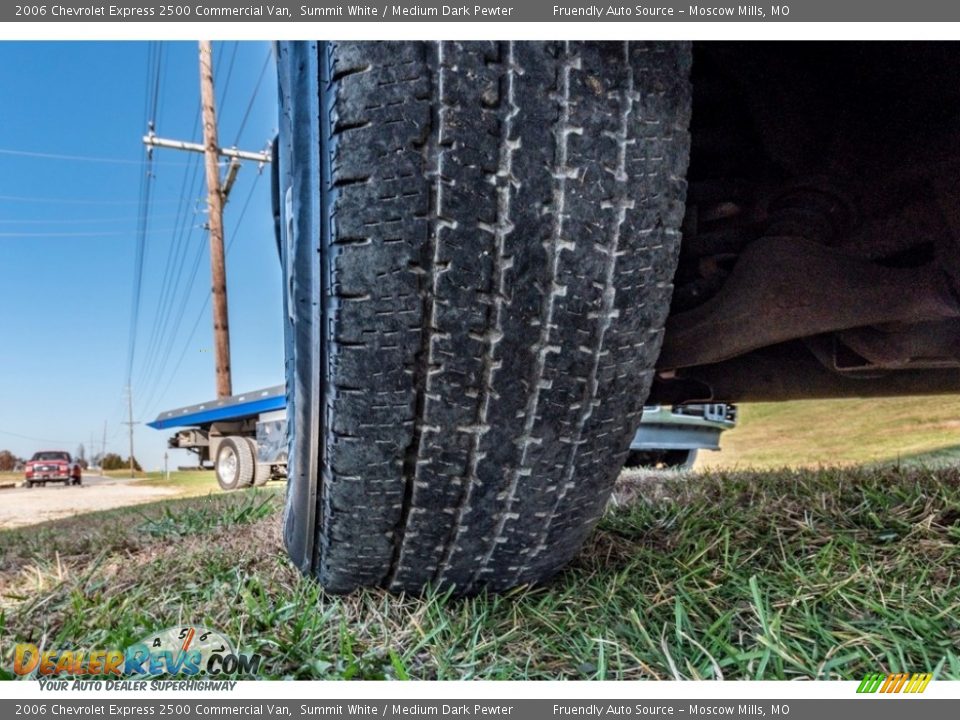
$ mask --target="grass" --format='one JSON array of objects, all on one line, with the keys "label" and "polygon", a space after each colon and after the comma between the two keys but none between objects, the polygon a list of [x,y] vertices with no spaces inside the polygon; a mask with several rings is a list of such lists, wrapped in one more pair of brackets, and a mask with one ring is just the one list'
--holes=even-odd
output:
[{"label": "grass", "polygon": [[720,453],[701,452],[698,466],[714,469],[750,468],[811,467],[822,465],[895,464],[948,465],[960,462],[960,397],[927,397],[854,400],[802,401],[740,405],[740,420],[736,428],[723,434]]},{"label": "grass", "polygon": [[624,478],[625,493],[637,495],[636,502],[612,510],[573,565],[548,586],[462,600],[428,592],[424,597],[395,597],[381,591],[363,591],[344,597],[330,597],[288,563],[280,539],[281,488],[181,499],[72,518],[0,534],[0,667],[9,668],[14,643],[25,640],[53,647],[124,647],[150,632],[186,621],[215,627],[264,658],[263,671],[271,678],[576,679],[716,678],[734,679],[857,678],[870,671],[938,671],[940,679],[960,677],[960,470],[904,467],[698,474],[692,478]]},{"label": "grass", "polygon": [[180,496],[194,496],[221,492],[214,471],[172,471],[167,479],[162,471],[151,472],[147,473],[145,478],[136,484],[144,486],[171,488],[177,490]]},{"label": "grass", "polygon": [[[124,469],[96,471],[96,474],[112,478],[126,479],[132,477],[129,468],[122,468]],[[133,476],[136,478],[145,478],[150,474],[141,470],[135,470]]]},{"label": "grass", "polygon": [[[221,492],[214,471],[171,471],[168,477],[161,471],[136,472],[136,485],[141,486],[169,488],[177,491],[176,497],[183,497],[204,495]],[[105,471],[105,475],[112,478],[126,479],[130,477],[128,470],[117,470],[115,471]]]}]

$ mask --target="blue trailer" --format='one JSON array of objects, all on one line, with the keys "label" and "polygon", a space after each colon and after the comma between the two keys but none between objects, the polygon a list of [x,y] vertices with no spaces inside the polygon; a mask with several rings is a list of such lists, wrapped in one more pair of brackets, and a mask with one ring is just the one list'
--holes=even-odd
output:
[{"label": "blue trailer", "polygon": [[162,412],[148,426],[157,430],[178,429],[168,442],[169,448],[189,450],[197,455],[199,466],[213,468],[222,489],[231,490],[253,485],[262,485],[272,479],[286,478],[287,459],[286,416],[286,398],[284,385],[279,385],[263,389]]},{"label": "blue trailer", "polygon": [[[286,478],[287,458],[287,419],[285,386],[276,386],[163,412],[147,426],[160,430],[179,428],[167,443],[170,448],[188,450],[197,454],[200,467],[213,467],[221,488],[228,490],[263,484],[272,479]],[[680,406],[647,406],[631,444],[626,466],[691,468],[699,449],[718,450],[720,433],[736,425],[736,406],[717,403]]]}]

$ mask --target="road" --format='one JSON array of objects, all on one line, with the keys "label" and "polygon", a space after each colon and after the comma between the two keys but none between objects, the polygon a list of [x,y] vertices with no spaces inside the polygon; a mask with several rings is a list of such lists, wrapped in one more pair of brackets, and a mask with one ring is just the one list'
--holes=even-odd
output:
[{"label": "road", "polygon": [[138,481],[85,474],[81,486],[65,486],[59,483],[30,488],[20,487],[0,489],[0,529],[24,526],[73,515],[159,500],[177,493],[175,489],[145,486]]}]

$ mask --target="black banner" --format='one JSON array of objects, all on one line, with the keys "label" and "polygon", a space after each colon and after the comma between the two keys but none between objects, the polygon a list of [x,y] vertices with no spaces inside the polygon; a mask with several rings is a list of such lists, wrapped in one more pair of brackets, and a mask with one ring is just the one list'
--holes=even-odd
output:
[{"label": "black banner", "polygon": [[247,2],[157,2],[150,0],[117,0],[113,2],[63,0],[59,2],[32,2],[0,6],[0,22],[395,22],[727,22],[943,22],[960,21],[960,4],[937,0],[875,0],[871,2],[839,3],[832,0],[805,0],[801,3],[659,2],[648,3],[546,0],[485,0],[462,3],[440,3],[435,0],[395,0],[391,2],[343,2],[336,0],[277,0],[269,3]]},{"label": "black banner", "polygon": [[192,699],[188,696],[169,700],[77,699],[65,698],[18,701],[0,700],[0,716],[10,719],[46,720],[66,716],[121,718],[171,716],[181,719],[270,717],[373,718],[380,720],[412,720],[421,718],[478,719],[512,718],[526,720],[546,720],[686,717],[787,718],[791,720],[821,720],[825,717],[856,717],[861,713],[875,720],[931,720],[956,716],[959,701],[875,696],[848,699],[796,700],[734,700],[726,699],[704,700],[498,700],[489,698],[481,700],[378,700],[362,699],[240,700]]}]

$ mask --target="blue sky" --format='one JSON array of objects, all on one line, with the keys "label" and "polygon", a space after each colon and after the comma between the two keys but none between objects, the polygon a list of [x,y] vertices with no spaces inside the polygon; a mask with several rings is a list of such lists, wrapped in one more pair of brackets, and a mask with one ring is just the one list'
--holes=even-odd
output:
[{"label": "blue sky", "polygon": [[[145,123],[157,63],[161,70],[155,123],[158,136],[200,141],[197,43],[93,42],[0,42],[0,447],[25,457],[42,448],[75,451],[80,443],[99,446],[107,422],[107,451],[127,455],[125,391],[130,334]],[[151,420],[161,411],[215,397],[211,309],[204,306],[210,283],[202,155],[161,148],[154,151],[152,192],[133,365],[134,421]],[[283,382],[281,283],[270,212],[269,167],[259,177],[256,163],[244,162],[225,212],[234,392],[239,392]],[[276,131],[276,79],[268,42],[213,43],[221,145],[260,151]],[[167,433],[139,426],[135,430],[135,454],[148,469],[162,466]],[[191,461],[187,452],[170,453],[173,466]]]}]

